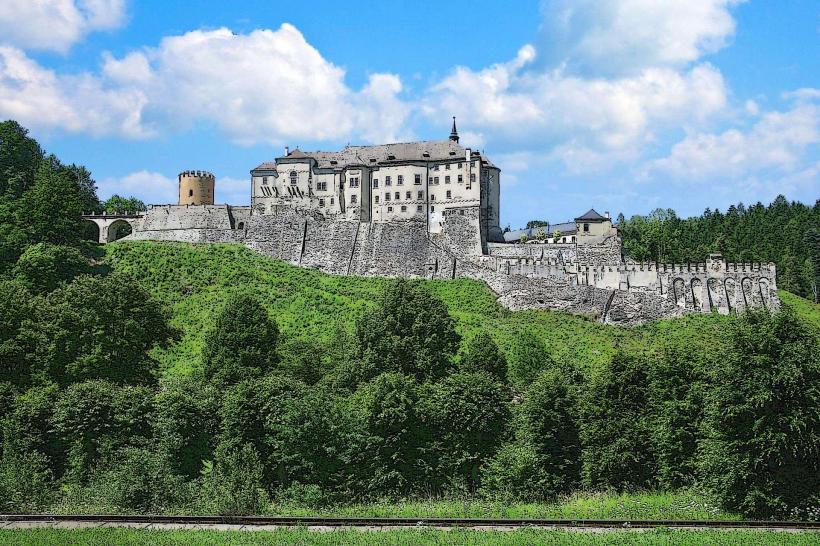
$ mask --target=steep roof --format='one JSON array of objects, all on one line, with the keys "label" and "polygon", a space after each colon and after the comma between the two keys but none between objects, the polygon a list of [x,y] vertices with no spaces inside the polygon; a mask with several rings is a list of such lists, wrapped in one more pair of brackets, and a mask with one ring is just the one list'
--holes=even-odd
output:
[{"label": "steep roof", "polygon": [[600,221],[608,219],[604,216],[603,216],[593,209],[591,209],[579,217],[575,218],[576,221]]},{"label": "steep roof", "polygon": [[[304,158],[308,157],[316,160],[318,168],[335,168],[340,169],[348,166],[388,164],[395,162],[424,161],[466,160],[466,148],[452,140],[437,140],[386,144],[369,146],[347,146],[340,151],[332,152],[325,151],[305,152],[297,149],[285,156],[280,156],[277,160]],[[495,167],[483,154],[473,152],[473,157],[479,158],[485,166]],[[273,169],[277,166],[275,161],[262,163],[255,169]]]}]

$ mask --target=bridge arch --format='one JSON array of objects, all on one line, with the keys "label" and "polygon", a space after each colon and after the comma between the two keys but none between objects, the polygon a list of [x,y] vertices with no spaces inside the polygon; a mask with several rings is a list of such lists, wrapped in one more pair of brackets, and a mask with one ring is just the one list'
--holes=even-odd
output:
[{"label": "bridge arch", "polygon": [[136,223],[142,216],[136,215],[103,215],[87,215],[83,217],[86,221],[93,223],[97,228],[97,241],[102,244],[115,241],[130,234],[138,227]]}]

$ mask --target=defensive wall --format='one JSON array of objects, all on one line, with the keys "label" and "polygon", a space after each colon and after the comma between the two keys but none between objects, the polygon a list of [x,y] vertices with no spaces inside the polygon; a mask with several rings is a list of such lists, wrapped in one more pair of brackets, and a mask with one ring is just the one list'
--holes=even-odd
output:
[{"label": "defensive wall", "polygon": [[221,242],[241,243],[273,258],[339,275],[419,277],[434,279],[472,278],[483,281],[495,292],[501,305],[511,309],[556,309],[578,314],[606,323],[632,325],[651,320],[699,312],[729,313],[751,307],[779,308],[776,292],[774,264],[728,264],[715,254],[705,263],[685,264],[629,263],[622,258],[620,240],[615,236],[593,245],[522,243],[507,244],[487,242],[481,238],[479,207],[447,209],[441,233],[430,233],[424,220],[411,220],[377,223],[327,219],[318,212],[301,211],[288,206],[274,206],[269,213],[260,214],[248,208],[219,205],[164,205],[151,207],[137,223],[128,238],[196,243]]}]

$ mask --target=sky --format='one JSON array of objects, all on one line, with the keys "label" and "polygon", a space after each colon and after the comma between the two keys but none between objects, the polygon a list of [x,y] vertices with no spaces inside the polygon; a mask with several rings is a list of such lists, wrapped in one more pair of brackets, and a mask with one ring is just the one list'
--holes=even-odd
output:
[{"label": "sky", "polygon": [[93,172],[101,199],[116,194],[139,197],[149,204],[175,202],[177,172],[194,169],[209,170],[217,176],[216,201],[248,204],[251,168],[283,154],[284,147],[331,151],[347,145],[447,138],[455,115],[463,145],[482,150],[501,170],[501,223],[516,228],[535,218],[561,223],[593,207],[602,213],[645,214],[660,206],[687,217],[738,203],[770,202],[778,194],[810,204],[820,197],[820,3],[815,0],[668,0],[416,1],[342,2],[91,0],[0,0],[0,119],[16,119],[47,149],[65,162],[83,164]]}]

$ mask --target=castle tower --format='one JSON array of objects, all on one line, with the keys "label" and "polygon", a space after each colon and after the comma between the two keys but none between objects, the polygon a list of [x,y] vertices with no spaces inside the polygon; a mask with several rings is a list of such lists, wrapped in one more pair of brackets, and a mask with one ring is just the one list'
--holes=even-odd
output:
[{"label": "castle tower", "polygon": [[184,171],[178,175],[179,191],[179,205],[210,205],[214,204],[214,198],[215,178],[212,173],[205,171]]}]

